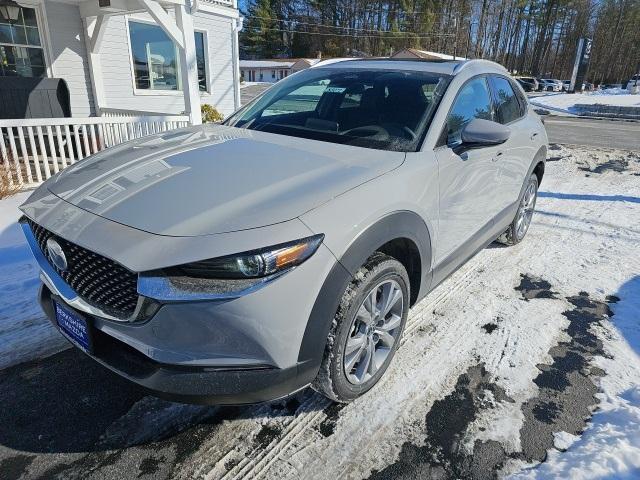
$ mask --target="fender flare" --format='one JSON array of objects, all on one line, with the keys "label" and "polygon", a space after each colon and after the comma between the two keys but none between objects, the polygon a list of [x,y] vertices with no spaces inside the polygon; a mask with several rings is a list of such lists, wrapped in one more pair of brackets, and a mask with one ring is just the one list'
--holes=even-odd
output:
[{"label": "fender flare", "polygon": [[418,298],[425,295],[430,285],[431,273],[431,236],[424,220],[416,213],[409,211],[397,211],[384,216],[371,225],[355,238],[335,264],[326,278],[316,299],[307,323],[298,355],[298,363],[304,370],[313,369],[313,378],[316,375],[322,360],[330,328],[344,291],[357,271],[378,248],[390,241],[401,238],[409,239],[418,247],[421,263],[421,285]]},{"label": "fender flare", "polygon": [[[521,193],[523,193],[525,184],[526,186],[526,181],[531,175],[534,171],[538,164],[542,162],[543,166],[543,174],[546,166],[547,146],[543,145],[537,151],[528,170],[527,175],[523,184],[523,188]],[[541,184],[541,181],[538,183]]]}]

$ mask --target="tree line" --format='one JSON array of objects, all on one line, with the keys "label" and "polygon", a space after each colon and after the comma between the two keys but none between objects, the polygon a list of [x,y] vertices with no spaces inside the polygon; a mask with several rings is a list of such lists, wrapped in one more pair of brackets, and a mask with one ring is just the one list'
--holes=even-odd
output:
[{"label": "tree line", "polygon": [[244,27],[241,33],[241,58],[305,57],[386,56],[402,48],[416,48],[469,58],[483,58],[497,61],[514,73],[554,78],[569,79],[572,72],[578,41],[582,37],[593,38],[591,62],[587,78],[594,83],[623,83],[640,70],[640,0],[385,0],[374,2],[363,0],[248,0],[242,12],[245,17]]}]

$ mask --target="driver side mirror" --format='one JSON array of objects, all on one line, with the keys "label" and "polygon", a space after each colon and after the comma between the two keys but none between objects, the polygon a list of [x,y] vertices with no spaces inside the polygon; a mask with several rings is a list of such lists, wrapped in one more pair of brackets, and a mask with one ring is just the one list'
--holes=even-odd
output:
[{"label": "driver side mirror", "polygon": [[508,140],[511,132],[509,127],[500,124],[489,120],[481,119],[473,119],[462,129],[461,136],[461,143],[453,148],[454,152],[458,154],[468,150],[498,145],[502,144]]}]

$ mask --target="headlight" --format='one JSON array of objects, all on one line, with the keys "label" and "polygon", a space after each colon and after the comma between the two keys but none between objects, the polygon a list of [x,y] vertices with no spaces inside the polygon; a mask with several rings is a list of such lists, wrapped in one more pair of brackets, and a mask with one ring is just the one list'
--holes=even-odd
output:
[{"label": "headlight", "polygon": [[140,295],[162,301],[174,301],[221,300],[235,298],[260,288],[277,277],[305,261],[317,250],[323,239],[324,235],[318,235],[258,250],[186,264],[155,271],[139,273],[137,289]]},{"label": "headlight", "polygon": [[315,252],[323,239],[323,235],[317,235],[292,242],[254,251],[186,264],[164,270],[169,276],[180,276],[204,279],[245,279],[265,277],[301,264]]}]

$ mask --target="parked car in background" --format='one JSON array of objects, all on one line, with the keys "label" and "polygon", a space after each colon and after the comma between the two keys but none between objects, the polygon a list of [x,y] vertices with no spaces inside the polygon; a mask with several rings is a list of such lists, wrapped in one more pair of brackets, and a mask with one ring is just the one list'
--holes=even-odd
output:
[{"label": "parked car in background", "polygon": [[56,329],[94,360],[162,397],[186,402],[234,404],[258,402],[282,397],[310,385],[334,401],[348,402],[368,391],[383,376],[400,343],[410,308],[491,241],[512,245],[522,242],[531,223],[548,147],[545,129],[520,88],[503,66],[483,60],[437,62],[373,60],[353,60],[315,66],[283,79],[220,125],[201,125],[152,135],[117,146],[72,165],[42,184],[22,206],[21,225],[42,272],[41,304]]},{"label": "parked car in background", "polygon": [[557,91],[564,91],[564,85],[562,80],[556,79],[550,79],[559,86],[559,90]]},{"label": "parked car in background", "polygon": [[539,84],[536,78],[532,77],[516,77],[516,79],[522,87],[525,92],[538,91]]},{"label": "parked car in background", "polygon": [[566,92],[568,92],[570,89],[571,84],[571,80],[563,80],[562,83],[562,90]]},{"label": "parked car in background", "polygon": [[638,88],[640,88],[640,74],[635,74],[637,75],[632,76],[630,80],[627,82],[626,89],[633,93],[637,92]]},{"label": "parked car in background", "polygon": [[562,89],[562,85],[559,81],[552,79],[539,79],[540,86],[539,89],[541,91],[556,92],[560,92]]}]

